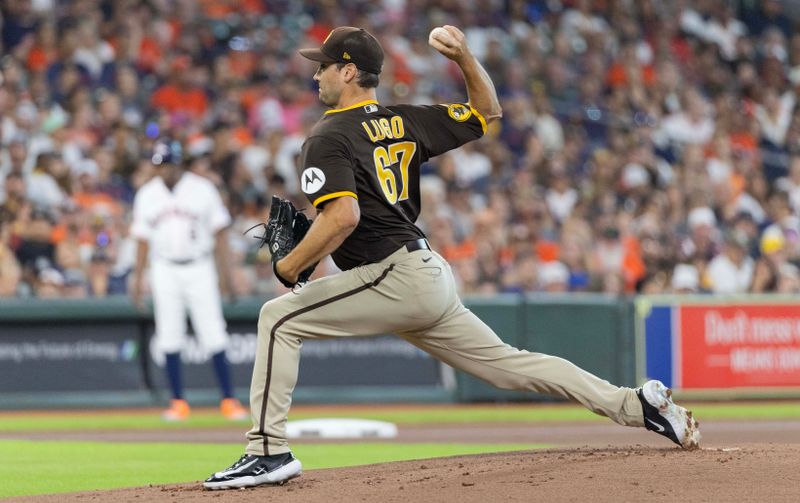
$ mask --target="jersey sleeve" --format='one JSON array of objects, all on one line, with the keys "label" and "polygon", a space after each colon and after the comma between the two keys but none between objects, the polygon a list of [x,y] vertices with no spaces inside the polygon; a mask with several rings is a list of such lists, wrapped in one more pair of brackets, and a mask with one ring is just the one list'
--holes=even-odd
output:
[{"label": "jersey sleeve", "polygon": [[227,227],[231,224],[232,220],[229,212],[223,203],[218,190],[209,181],[209,225],[212,232],[217,233],[218,231]]},{"label": "jersey sleeve", "polygon": [[139,240],[148,241],[152,233],[152,227],[148,221],[145,213],[146,209],[145,196],[144,192],[140,189],[134,199],[132,215],[132,221],[129,232],[131,236]]},{"label": "jersey sleeve", "polygon": [[313,206],[319,207],[328,201],[340,197],[347,196],[358,199],[352,157],[348,148],[341,140],[328,136],[311,136],[303,145],[301,155],[302,172],[300,176],[300,187]]},{"label": "jersey sleeve", "polygon": [[421,106],[407,106],[397,107],[412,120],[416,127],[418,137],[422,142],[429,158],[439,155],[483,136],[487,129],[487,123],[480,113],[467,103],[445,104]]}]

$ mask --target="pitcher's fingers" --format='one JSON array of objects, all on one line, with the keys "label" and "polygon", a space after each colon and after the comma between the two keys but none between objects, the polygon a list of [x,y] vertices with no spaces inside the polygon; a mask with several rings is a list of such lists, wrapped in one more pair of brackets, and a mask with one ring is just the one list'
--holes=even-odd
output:
[{"label": "pitcher's fingers", "polygon": [[445,28],[456,40],[460,42],[464,40],[465,36],[465,34],[458,28],[454,26],[450,25],[444,25],[443,28]]}]

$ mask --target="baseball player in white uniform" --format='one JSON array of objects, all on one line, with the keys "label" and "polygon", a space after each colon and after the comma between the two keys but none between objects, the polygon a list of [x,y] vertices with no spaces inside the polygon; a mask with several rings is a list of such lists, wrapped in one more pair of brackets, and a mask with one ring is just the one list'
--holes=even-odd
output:
[{"label": "baseball player in white uniform", "polygon": [[180,354],[187,335],[186,316],[187,308],[198,341],[211,357],[222,393],[220,408],[223,415],[232,420],[246,419],[250,415],[233,396],[229,367],[225,353],[229,338],[222,312],[215,255],[225,278],[230,286],[227,258],[227,228],[232,220],[215,186],[207,179],[184,170],[181,142],[163,137],[155,142],[151,161],[156,169],[156,176],[140,188],[135,197],[130,233],[138,244],[132,291],[133,302],[142,307],[142,273],[149,258],[151,287],[155,319],[155,336],[154,347],[165,355],[165,367],[172,395],[170,406],[161,416],[166,420],[177,421],[189,418],[190,408],[183,395]]}]

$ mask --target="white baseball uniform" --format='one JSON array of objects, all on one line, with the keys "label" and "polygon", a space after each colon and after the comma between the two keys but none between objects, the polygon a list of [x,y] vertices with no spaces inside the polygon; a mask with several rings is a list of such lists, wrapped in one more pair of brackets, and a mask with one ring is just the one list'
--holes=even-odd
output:
[{"label": "white baseball uniform", "polygon": [[150,279],[156,324],[155,347],[165,353],[180,352],[186,336],[186,309],[188,309],[192,325],[200,343],[210,355],[226,349],[228,337],[221,307],[218,278],[213,255],[216,233],[231,224],[231,218],[216,188],[209,180],[186,171],[171,191],[160,177],[155,177],[140,188],[135,197],[131,233],[134,238],[147,241],[149,245]]}]

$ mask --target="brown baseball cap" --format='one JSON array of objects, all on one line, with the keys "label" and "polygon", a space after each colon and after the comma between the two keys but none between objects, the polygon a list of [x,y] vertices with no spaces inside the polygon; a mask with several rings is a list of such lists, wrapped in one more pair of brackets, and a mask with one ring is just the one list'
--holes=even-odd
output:
[{"label": "brown baseball cap", "polygon": [[368,32],[362,28],[344,26],[333,29],[319,48],[299,49],[300,54],[308,59],[322,63],[354,63],[359,70],[375,74],[380,74],[382,69],[384,54],[379,42]]}]

